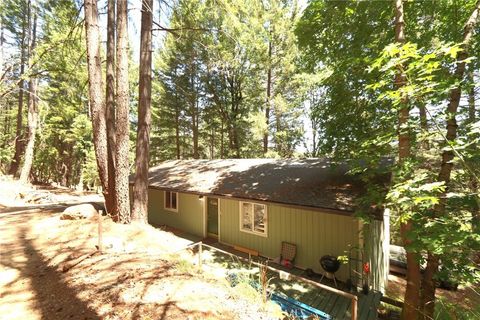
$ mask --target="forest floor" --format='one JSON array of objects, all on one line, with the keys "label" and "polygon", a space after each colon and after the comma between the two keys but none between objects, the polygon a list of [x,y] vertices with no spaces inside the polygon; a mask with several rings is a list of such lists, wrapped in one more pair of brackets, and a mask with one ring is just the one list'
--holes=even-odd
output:
[{"label": "forest floor", "polygon": [[[100,201],[98,195],[81,193],[47,187],[38,187],[34,192],[31,186],[25,186],[0,175],[0,319],[278,319],[279,307],[272,304],[263,305],[256,295],[245,295],[236,288],[232,288],[225,279],[207,271],[198,272],[193,252],[181,249],[188,245],[189,241],[153,227],[139,224],[124,225],[113,223],[108,217],[103,217],[102,222],[104,250],[100,253],[95,249],[98,242],[98,220],[60,220],[59,216],[68,203]],[[29,193],[42,194],[43,191],[48,201],[40,200],[41,204],[25,203]],[[23,199],[18,198],[21,192]]]}]

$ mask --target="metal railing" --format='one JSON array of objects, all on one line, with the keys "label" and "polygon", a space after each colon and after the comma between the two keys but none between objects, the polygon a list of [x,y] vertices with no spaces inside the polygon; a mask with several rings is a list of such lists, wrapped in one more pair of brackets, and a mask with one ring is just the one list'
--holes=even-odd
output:
[{"label": "metal railing", "polygon": [[[290,278],[314,286],[341,296],[351,300],[351,320],[358,320],[358,296],[317,282],[303,277],[292,274],[290,274]],[[202,269],[202,254],[203,246],[219,252],[226,254],[230,256],[234,256],[239,259],[259,267],[265,267],[271,271],[275,272],[279,274],[285,271],[268,266],[251,260],[250,254],[248,259],[238,256],[232,253],[207,244],[205,244],[201,241],[199,241],[172,253],[176,253],[182,251],[186,249],[198,247],[198,268],[200,272]]]}]

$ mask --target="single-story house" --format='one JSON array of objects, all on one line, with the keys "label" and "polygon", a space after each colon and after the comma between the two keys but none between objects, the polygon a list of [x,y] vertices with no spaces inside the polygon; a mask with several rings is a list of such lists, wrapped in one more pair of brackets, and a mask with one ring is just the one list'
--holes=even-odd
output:
[{"label": "single-story house", "polygon": [[[176,160],[164,162],[149,170],[149,194],[148,221],[154,225],[166,225],[200,237],[216,237],[221,244],[240,246],[258,251],[263,257],[274,258],[279,257],[282,240],[297,245],[297,254],[294,264],[300,268],[310,268],[319,273],[323,272],[319,260],[323,255],[344,256],[360,251],[351,248],[364,248],[363,260],[369,262],[371,267],[370,282],[376,290],[384,291],[389,269],[389,218],[387,210],[377,213],[373,222],[365,225],[355,214],[355,200],[366,190],[359,178],[347,173],[347,165],[327,159],[280,160],[276,159],[220,159],[216,160]],[[348,263],[341,266],[336,275],[338,279],[345,281],[351,276],[350,268]]]}]

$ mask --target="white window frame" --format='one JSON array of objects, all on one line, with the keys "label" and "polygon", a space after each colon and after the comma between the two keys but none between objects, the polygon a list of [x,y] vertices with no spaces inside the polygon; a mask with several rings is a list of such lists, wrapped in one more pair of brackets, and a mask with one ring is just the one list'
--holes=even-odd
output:
[{"label": "white window frame", "polygon": [[[252,202],[240,201],[239,204],[239,228],[241,232],[249,233],[252,234],[264,237],[268,237],[268,216],[267,205],[262,203]],[[255,231],[254,218],[255,214],[254,213],[254,206],[256,205],[263,206],[264,208],[264,230],[263,234],[262,232]],[[243,223],[242,214],[243,204],[248,204],[252,205],[252,230],[246,229],[243,228]]]},{"label": "white window frame", "polygon": [[[164,210],[174,212],[178,212],[179,204],[179,196],[178,192],[175,191],[164,191]],[[171,205],[172,192],[173,193],[175,193],[176,201],[176,208],[167,208],[167,192],[169,192],[170,196],[170,199],[168,199]]]}]

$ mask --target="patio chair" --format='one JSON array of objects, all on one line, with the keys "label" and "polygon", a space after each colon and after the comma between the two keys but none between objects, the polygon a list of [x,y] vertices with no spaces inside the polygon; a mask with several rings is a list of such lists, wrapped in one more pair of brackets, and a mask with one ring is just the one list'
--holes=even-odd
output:
[{"label": "patio chair", "polygon": [[293,268],[294,261],[296,256],[296,245],[288,242],[283,241],[281,247],[280,260],[280,264],[285,266],[289,268]]}]

